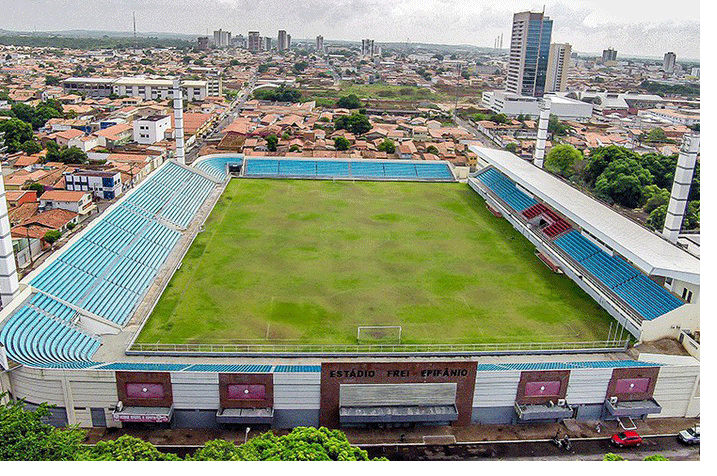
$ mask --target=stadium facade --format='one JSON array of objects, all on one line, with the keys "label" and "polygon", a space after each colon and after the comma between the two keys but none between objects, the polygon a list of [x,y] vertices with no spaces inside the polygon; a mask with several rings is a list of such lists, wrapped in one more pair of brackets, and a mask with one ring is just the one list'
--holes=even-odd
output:
[{"label": "stadium facade", "polygon": [[[0,312],[0,391],[33,404],[53,403],[52,423],[91,427],[154,424],[189,428],[243,425],[289,428],[300,425],[350,426],[379,425],[512,423],[542,421],[694,416],[699,414],[699,362],[691,357],[641,354],[639,361],[629,357],[622,342],[593,351],[552,347],[543,351],[501,352],[425,351],[385,354],[290,354],[286,353],[230,354],[212,349],[141,350],[133,344],[138,333],[231,177],[357,180],[456,181],[455,170],[446,162],[328,159],[246,158],[232,154],[202,157],[191,167],[172,161],[163,164],[136,189],[128,193],[50,259],[22,280],[16,297]],[[621,218],[603,206],[509,153],[476,147],[481,166],[467,181],[495,214],[503,216],[532,243],[545,261],[565,273],[640,341],[678,336],[682,329],[699,329],[699,261],[678,247]],[[678,298],[682,288],[692,291],[690,303]]]}]

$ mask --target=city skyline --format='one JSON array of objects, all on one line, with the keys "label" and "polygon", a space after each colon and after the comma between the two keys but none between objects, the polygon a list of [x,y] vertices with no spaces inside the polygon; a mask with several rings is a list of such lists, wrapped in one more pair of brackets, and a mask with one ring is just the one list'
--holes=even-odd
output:
[{"label": "city skyline", "polygon": [[[15,14],[0,23],[0,29],[20,31],[57,31],[79,29],[117,31],[132,31],[132,12],[136,12],[138,32],[160,32],[204,35],[219,28],[244,34],[251,29],[274,34],[281,29],[293,32],[295,38],[311,39],[320,34],[329,40],[359,41],[365,37],[375,38],[377,43],[401,42],[466,45],[490,48],[501,33],[509,39],[513,13],[527,10],[542,11],[542,2],[507,1],[496,4],[466,4],[457,0],[400,0],[388,6],[376,0],[316,0],[289,6],[276,0],[261,0],[250,2],[243,0],[153,0],[116,0],[109,2],[94,0],[61,1],[43,0],[28,2],[16,0],[0,0],[0,7]],[[677,6],[673,3],[639,1],[626,3],[613,0],[600,2],[589,0],[568,3],[564,0],[545,1],[545,11],[554,21],[552,42],[571,43],[574,51],[599,54],[609,46],[616,48],[622,56],[645,56],[661,58],[667,51],[675,51],[678,60],[699,59],[700,34],[699,19],[699,1],[690,0]]]}]

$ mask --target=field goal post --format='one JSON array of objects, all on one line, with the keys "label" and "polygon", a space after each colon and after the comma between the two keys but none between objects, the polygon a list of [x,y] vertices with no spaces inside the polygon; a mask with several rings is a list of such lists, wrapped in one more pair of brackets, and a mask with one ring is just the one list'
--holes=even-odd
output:
[{"label": "field goal post", "polygon": [[364,343],[401,343],[402,335],[402,326],[357,326],[357,341],[359,344]]}]

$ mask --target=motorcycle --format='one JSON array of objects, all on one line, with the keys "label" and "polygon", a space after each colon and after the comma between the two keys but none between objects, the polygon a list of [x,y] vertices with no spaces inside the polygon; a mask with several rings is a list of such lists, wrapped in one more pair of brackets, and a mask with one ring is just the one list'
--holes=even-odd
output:
[{"label": "motorcycle", "polygon": [[565,435],[562,441],[562,445],[565,450],[567,451],[571,451],[572,447],[572,445],[568,435]]}]

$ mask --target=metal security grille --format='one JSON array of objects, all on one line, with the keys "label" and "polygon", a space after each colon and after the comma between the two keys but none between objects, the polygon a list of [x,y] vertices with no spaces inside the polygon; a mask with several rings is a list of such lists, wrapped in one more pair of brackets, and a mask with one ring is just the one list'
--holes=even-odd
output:
[{"label": "metal security grille", "polygon": [[414,383],[410,384],[340,384],[340,407],[390,406],[413,405],[423,406],[454,405],[456,397],[457,383]]}]

